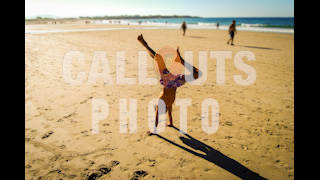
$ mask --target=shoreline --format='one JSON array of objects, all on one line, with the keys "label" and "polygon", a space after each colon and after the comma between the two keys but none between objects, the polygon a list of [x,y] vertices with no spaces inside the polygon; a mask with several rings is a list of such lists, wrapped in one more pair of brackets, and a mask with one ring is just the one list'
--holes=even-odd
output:
[{"label": "shoreline", "polygon": [[[180,29],[180,24],[176,24],[152,23],[143,23],[139,24],[138,21],[134,22],[122,20],[121,24],[117,24],[118,20],[114,19],[115,20],[106,20],[100,21],[90,20],[94,23],[87,24],[83,21],[77,21],[72,23],[54,24],[25,24],[25,34],[51,33],[67,32],[86,31],[94,31],[113,30],[117,30],[140,29]],[[241,27],[237,27],[237,31],[242,32],[264,32],[268,33],[289,34],[294,34],[294,29],[288,28],[282,28],[260,27],[243,27],[239,26]],[[69,26],[67,25],[76,26],[87,26],[80,29],[74,29],[70,30],[59,29],[43,31],[30,31],[26,30],[29,27],[39,27],[43,26],[54,27]],[[220,30],[227,31],[228,26],[221,25],[219,28],[211,25],[199,25],[189,24],[188,29],[211,30]],[[112,26],[107,28],[98,28],[100,29],[92,28],[87,27],[97,26],[95,27],[104,26]]]}]

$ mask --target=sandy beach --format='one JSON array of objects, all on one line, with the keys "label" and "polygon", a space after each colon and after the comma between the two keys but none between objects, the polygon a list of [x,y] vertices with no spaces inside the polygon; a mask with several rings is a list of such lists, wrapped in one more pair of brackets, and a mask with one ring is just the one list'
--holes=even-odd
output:
[{"label": "sandy beach", "polygon": [[[25,34],[25,179],[164,179],[214,179],[218,180],[233,179],[268,179],[277,180],[294,179],[294,34],[289,34],[238,31],[235,37],[234,46],[227,45],[228,32],[223,30],[188,29],[184,38],[180,29],[119,29],[112,30]],[[191,105],[187,107],[188,134],[179,133],[180,106],[173,106],[173,122],[175,127],[166,127],[164,132],[158,135],[148,136],[148,103],[158,97],[162,88],[159,82],[155,85],[142,85],[138,83],[139,51],[145,51],[144,47],[137,41],[137,36],[142,34],[150,46],[156,51],[167,45],[175,49],[178,45],[183,58],[185,51],[193,51],[193,64],[198,67],[199,51],[207,51],[207,79],[203,85],[185,84],[177,89],[176,99],[191,99]],[[137,99],[137,133],[119,133],[119,113],[120,99]],[[202,102],[209,98],[215,99],[219,104],[219,127],[216,133],[208,134],[203,131],[201,125],[201,110]],[[94,55],[98,51],[105,51],[114,84],[104,84],[103,79],[98,79],[94,85],[87,82]],[[234,66],[234,55],[241,51],[251,51],[255,56],[255,61],[243,61],[256,70],[256,80],[251,84],[246,86],[237,84],[234,79],[234,75],[241,75],[245,78],[246,74]],[[119,28],[138,27],[138,26],[88,24],[61,25],[25,25],[25,31]],[[71,51],[77,51],[83,54],[84,60],[83,64],[72,59],[72,78],[76,78],[78,72],[85,72],[84,81],[79,84],[68,84],[65,79],[63,69],[65,55]],[[109,112],[106,119],[99,121],[99,133],[92,134],[92,103],[93,99],[103,99],[108,102]],[[217,58],[210,58],[210,51],[232,51],[232,58],[225,59],[225,84],[217,84]],[[136,78],[136,83],[129,85],[116,84],[117,51],[125,51],[125,77]],[[158,77],[154,69],[153,59],[147,55],[147,77]]]}]

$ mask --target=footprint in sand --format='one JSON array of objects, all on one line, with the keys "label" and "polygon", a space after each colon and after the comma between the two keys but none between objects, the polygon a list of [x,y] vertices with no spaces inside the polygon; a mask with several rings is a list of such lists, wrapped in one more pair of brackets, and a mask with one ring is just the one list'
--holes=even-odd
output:
[{"label": "footprint in sand", "polygon": [[43,137],[40,138],[44,139],[47,138],[53,134],[55,132],[52,131],[50,131],[48,132],[41,136]]},{"label": "footprint in sand", "polygon": [[230,122],[228,121],[227,120],[224,124],[228,126],[232,126],[234,125]]},{"label": "footprint in sand", "polygon": [[138,170],[133,173],[133,177],[129,179],[132,180],[137,180],[142,177],[144,177],[149,174],[145,171],[143,170]]},{"label": "footprint in sand", "polygon": [[88,180],[92,180],[97,179],[110,172],[114,166],[118,165],[120,162],[115,160],[110,162],[106,165],[102,164],[103,165],[98,166],[98,168],[91,170],[88,172],[86,172],[83,179]]},{"label": "footprint in sand", "polygon": [[111,168],[105,167],[101,168],[97,170],[95,170],[93,171],[88,173],[85,178],[87,180],[92,180],[97,179],[111,171]]},{"label": "footprint in sand", "polygon": [[66,178],[66,174],[65,174],[59,169],[55,169],[57,170],[53,170],[43,176],[38,177],[37,179],[62,179]]},{"label": "footprint in sand", "polygon": [[91,95],[89,98],[84,100],[81,102],[80,103],[80,104],[84,104],[85,103],[89,100],[93,98]]}]

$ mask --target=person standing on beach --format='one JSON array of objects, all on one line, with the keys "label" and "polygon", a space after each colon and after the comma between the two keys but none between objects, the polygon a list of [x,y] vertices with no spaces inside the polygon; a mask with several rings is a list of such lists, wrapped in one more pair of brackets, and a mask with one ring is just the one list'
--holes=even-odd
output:
[{"label": "person standing on beach", "polygon": [[231,40],[231,45],[235,45],[233,43],[234,38],[234,34],[237,32],[236,29],[235,20],[233,20],[231,25],[229,27],[229,32],[230,38],[227,43],[228,45]]},{"label": "person standing on beach", "polygon": [[218,21],[216,25],[217,29],[219,29],[219,23]]},{"label": "person standing on beach", "polygon": [[180,29],[184,30],[183,31],[183,36],[185,36],[185,32],[187,28],[185,21],[183,21],[183,22]]}]

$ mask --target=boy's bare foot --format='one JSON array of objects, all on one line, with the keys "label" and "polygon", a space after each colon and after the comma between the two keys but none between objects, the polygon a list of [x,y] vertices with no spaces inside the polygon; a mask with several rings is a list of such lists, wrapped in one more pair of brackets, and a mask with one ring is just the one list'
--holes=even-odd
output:
[{"label": "boy's bare foot", "polygon": [[179,57],[181,57],[180,54],[179,50],[179,46],[177,46],[177,50],[176,51]]},{"label": "boy's bare foot", "polygon": [[139,35],[137,39],[138,39],[138,40],[143,46],[147,46],[147,44],[142,35],[143,34]]},{"label": "boy's bare foot", "polygon": [[[177,55],[179,58],[179,59],[182,63],[184,66],[184,61],[181,56],[179,49],[179,46],[177,46],[177,51],[176,49]],[[178,60],[177,58],[176,60]]]}]

